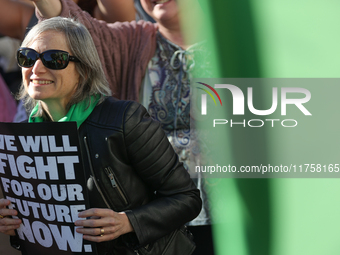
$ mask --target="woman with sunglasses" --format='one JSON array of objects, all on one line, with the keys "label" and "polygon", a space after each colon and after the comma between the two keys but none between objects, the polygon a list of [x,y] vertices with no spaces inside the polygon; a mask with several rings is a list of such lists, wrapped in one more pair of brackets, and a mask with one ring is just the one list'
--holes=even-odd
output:
[{"label": "woman with sunglasses", "polygon": [[[190,83],[193,73],[199,75],[195,77],[211,77],[211,60],[204,43],[199,42],[207,35],[199,33],[195,30],[202,19],[186,19],[185,27],[190,27],[190,35],[184,41],[184,34],[180,22],[180,11],[176,0],[141,0],[142,7],[156,22],[156,24],[141,21],[110,24],[93,19],[69,0],[32,0],[36,5],[38,13],[41,19],[57,16],[75,17],[89,29],[98,51],[108,80],[115,97],[122,99],[135,100],[145,106],[152,117],[160,122],[171,144],[188,171],[195,173],[195,166],[208,165],[203,157],[199,139],[201,135],[192,126],[193,120],[190,114],[190,91],[192,87]],[[201,192],[203,204],[200,214],[192,221],[188,223],[188,228],[193,234],[198,245],[194,253],[196,255],[214,254],[210,212],[209,189],[211,182],[208,178],[203,178],[199,175],[194,181]],[[118,11],[112,0],[98,0],[104,8],[103,12],[112,15]],[[186,5],[190,4],[190,11],[184,14],[189,17],[200,8],[197,0],[184,0]]]},{"label": "woman with sunglasses", "polygon": [[[63,121],[76,121],[79,135],[84,164],[84,170],[88,180],[87,184],[91,208],[78,214],[84,220],[77,220],[74,224],[85,228],[77,228],[77,232],[82,233],[84,239],[97,243],[98,254],[137,254],[142,250],[151,249],[148,254],[159,254],[154,251],[168,247],[170,252],[176,243],[171,237],[184,223],[196,217],[202,207],[199,193],[168,141],[158,122],[153,121],[141,105],[131,101],[121,101],[106,96],[111,94],[94,44],[90,34],[83,25],[71,19],[57,17],[40,22],[29,32],[17,53],[17,62],[22,68],[23,80],[20,95],[32,110],[28,122]],[[11,236],[13,246],[18,238],[13,231],[21,225],[21,220],[8,217],[17,214],[16,210],[7,208],[11,201],[0,198],[0,232]],[[193,246],[189,243],[190,250],[184,250],[180,254],[191,254]],[[118,186],[111,183],[113,175]],[[33,254],[32,251],[21,251],[25,254]]]}]

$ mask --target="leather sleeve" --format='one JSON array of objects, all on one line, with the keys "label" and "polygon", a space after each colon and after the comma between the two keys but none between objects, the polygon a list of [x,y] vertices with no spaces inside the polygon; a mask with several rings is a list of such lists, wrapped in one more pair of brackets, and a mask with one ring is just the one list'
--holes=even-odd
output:
[{"label": "leather sleeve", "polygon": [[169,233],[197,216],[201,209],[202,203],[200,198],[199,191],[191,180],[189,175],[183,166],[178,160],[178,156],[174,151],[159,123],[153,120],[148,114],[145,108],[137,103],[132,103],[125,114],[124,129],[124,136],[129,160],[137,173],[150,188],[155,191],[157,198],[149,203],[126,213],[134,229],[140,244],[143,245],[152,242]]}]

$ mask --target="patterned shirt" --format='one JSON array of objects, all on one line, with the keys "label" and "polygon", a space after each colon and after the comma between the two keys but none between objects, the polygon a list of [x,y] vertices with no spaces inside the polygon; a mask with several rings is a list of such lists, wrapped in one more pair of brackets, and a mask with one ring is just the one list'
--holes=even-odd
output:
[{"label": "patterned shirt", "polygon": [[[159,33],[157,35],[157,46],[155,54],[148,65],[141,89],[140,96],[140,102],[146,107],[153,118],[161,123],[162,127],[174,149],[179,156],[179,159],[187,170],[196,165],[200,165],[201,158],[196,131],[193,127],[193,122],[190,118],[190,81],[192,77],[192,73],[195,68],[195,61],[196,55],[202,53],[202,43],[193,45],[186,50],[182,49],[168,40]],[[201,196],[203,203],[203,207],[201,212],[198,217],[187,225],[204,225],[211,224],[209,213],[209,206],[205,186],[205,179],[198,177],[193,180],[201,192]]]}]

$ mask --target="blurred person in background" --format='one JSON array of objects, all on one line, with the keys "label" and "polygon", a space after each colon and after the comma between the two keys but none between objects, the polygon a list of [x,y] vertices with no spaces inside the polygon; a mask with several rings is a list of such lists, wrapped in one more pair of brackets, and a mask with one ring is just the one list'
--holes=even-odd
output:
[{"label": "blurred person in background", "polygon": [[0,115],[0,122],[13,122],[16,112],[16,103],[9,90],[6,84],[1,75],[0,76],[0,110],[1,108]]}]

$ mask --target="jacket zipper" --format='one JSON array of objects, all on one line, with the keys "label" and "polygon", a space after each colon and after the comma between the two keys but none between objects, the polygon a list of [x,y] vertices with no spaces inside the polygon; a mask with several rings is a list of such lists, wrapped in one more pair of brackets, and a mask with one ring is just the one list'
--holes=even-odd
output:
[{"label": "jacket zipper", "polygon": [[105,171],[110,180],[112,187],[117,189],[118,192],[126,205],[128,204],[128,202],[122,190],[118,184],[117,183],[115,179],[115,177],[113,173],[113,169],[112,171],[111,167],[106,167],[108,168],[104,168]]},{"label": "jacket zipper", "polygon": [[[104,201],[106,205],[110,210],[111,208],[104,195],[95,177],[94,172],[91,161],[89,148],[87,142],[87,138],[85,135],[84,140],[85,148],[87,153],[90,169],[92,175],[90,175],[90,177],[94,182],[97,189]],[[104,168],[105,172],[107,173],[109,178],[110,178],[111,184],[114,187],[118,190],[125,203],[128,204],[127,200],[124,195],[122,191],[118,185],[117,184],[114,177],[112,169],[109,166],[108,168]],[[138,251],[139,250],[134,250],[134,251],[136,255],[140,255]]]},{"label": "jacket zipper", "polygon": [[106,205],[110,210],[111,208],[109,204],[104,196],[104,195],[95,177],[94,171],[92,166],[89,148],[87,142],[87,138],[85,135],[84,140],[84,142],[88,158],[90,169],[92,175],[90,175],[90,177],[94,182],[97,189],[104,201]]}]

